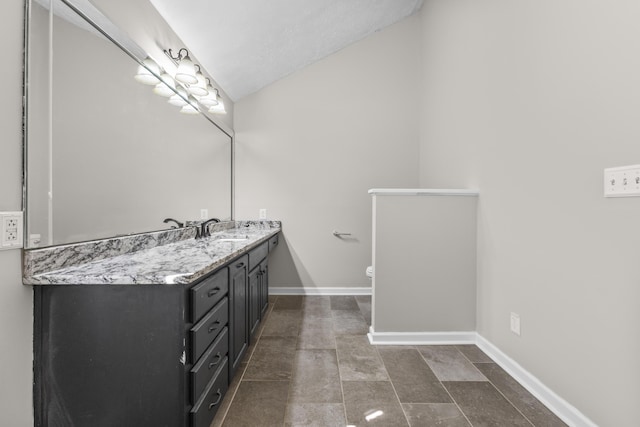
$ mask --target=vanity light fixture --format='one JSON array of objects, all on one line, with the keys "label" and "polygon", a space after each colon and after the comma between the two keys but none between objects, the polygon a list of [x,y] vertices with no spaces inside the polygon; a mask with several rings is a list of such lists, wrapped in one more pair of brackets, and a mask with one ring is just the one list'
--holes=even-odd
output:
[{"label": "vanity light fixture", "polygon": [[177,56],[173,56],[171,49],[166,50],[165,53],[173,60],[178,64],[178,68],[175,75],[175,79],[180,82],[188,85],[195,84],[199,81],[196,76],[196,70],[194,64],[189,56],[189,51],[185,48],[181,48],[178,52]]},{"label": "vanity light fixture", "polygon": [[156,85],[161,81],[155,76],[160,74],[160,67],[154,60],[148,57],[143,60],[141,65],[138,66],[137,73],[134,77],[136,81],[146,85]]},{"label": "vanity light fixture", "polygon": [[209,108],[218,104],[219,102],[216,96],[216,89],[213,88],[208,78],[206,78],[207,86],[206,84],[207,91],[207,95],[200,97],[199,102],[204,106]]},{"label": "vanity light fixture", "polygon": [[190,114],[196,114],[201,112],[199,105],[206,107],[208,112],[216,114],[226,114],[224,103],[217,88],[213,87],[210,80],[202,72],[200,65],[193,63],[186,48],[180,48],[175,56],[171,49],[164,50],[165,54],[178,66],[174,77],[164,70],[152,59],[148,56],[139,66],[135,79],[142,83],[154,86],[153,92],[161,96],[169,98],[167,103],[181,108],[181,113]]},{"label": "vanity light fixture", "polygon": [[189,85],[188,90],[191,94],[200,97],[208,95],[207,87],[207,83],[204,76],[201,71],[199,65],[195,64],[196,69],[197,69],[196,73],[197,83]]},{"label": "vanity light fixture", "polygon": [[225,114],[227,113],[222,99],[219,94],[218,89],[215,89],[215,97],[218,102],[218,103],[210,107],[208,111],[211,113],[218,114]]}]

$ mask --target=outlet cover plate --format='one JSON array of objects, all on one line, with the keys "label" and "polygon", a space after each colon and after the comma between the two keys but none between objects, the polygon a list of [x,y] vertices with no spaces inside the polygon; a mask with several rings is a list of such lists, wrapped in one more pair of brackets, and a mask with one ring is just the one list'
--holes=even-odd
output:
[{"label": "outlet cover plate", "polygon": [[520,317],[517,313],[511,312],[510,315],[510,331],[517,335],[520,336]]},{"label": "outlet cover plate", "polygon": [[640,165],[632,165],[628,166],[608,168],[604,169],[604,197],[640,197]]},{"label": "outlet cover plate", "polygon": [[0,250],[23,248],[23,212],[0,212]]}]

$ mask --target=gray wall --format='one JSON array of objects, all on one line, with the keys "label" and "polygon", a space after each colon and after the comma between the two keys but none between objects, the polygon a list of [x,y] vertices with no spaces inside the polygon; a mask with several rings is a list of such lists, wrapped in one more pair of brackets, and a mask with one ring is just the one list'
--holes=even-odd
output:
[{"label": "gray wall", "polygon": [[[32,330],[33,326],[32,307],[32,288],[22,286],[21,273],[21,250],[0,251],[0,334],[3,344],[0,361],[0,424],[9,426],[24,427],[33,425],[32,394]],[[18,211],[22,209],[22,135],[21,131],[22,101],[23,0],[10,0],[3,2],[0,17],[0,38],[3,42],[5,64],[0,69],[0,80],[4,82],[3,96],[0,102],[0,128],[2,132],[0,138],[1,158],[0,175],[0,211]]]},{"label": "gray wall", "polygon": [[471,196],[397,195],[374,195],[374,264],[372,326],[375,332],[467,332],[476,330],[476,217],[477,197]]},{"label": "gray wall", "polygon": [[[638,426],[637,406],[640,401],[640,264],[638,260],[640,199],[603,199],[603,167],[640,163],[640,25],[640,1],[595,1],[426,0],[422,13],[424,74],[422,102],[421,185],[427,187],[479,187],[478,280],[478,332],[601,426]],[[521,338],[509,332],[509,311],[521,314]]]},{"label": "gray wall", "polygon": [[[282,220],[285,243],[273,254],[270,285],[274,287],[345,287],[370,286],[364,270],[371,262],[371,200],[366,190],[373,187],[415,187],[418,182],[418,68],[420,64],[418,16],[387,28],[236,103],[234,128],[236,132],[236,217],[241,218],[256,218],[260,208],[267,208],[269,218]],[[331,234],[334,229],[354,234],[352,239],[339,240]]]}]

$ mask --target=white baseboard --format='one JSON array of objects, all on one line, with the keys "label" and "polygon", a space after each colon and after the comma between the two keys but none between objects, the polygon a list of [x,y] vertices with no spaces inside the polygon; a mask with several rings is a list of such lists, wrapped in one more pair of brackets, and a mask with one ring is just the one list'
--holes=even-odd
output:
[{"label": "white baseboard", "polygon": [[519,383],[568,425],[572,427],[596,427],[598,426],[577,409],[545,385],[537,378],[508,356],[497,347],[479,334],[476,333],[476,345],[482,350]]},{"label": "white baseboard", "polygon": [[367,335],[371,344],[378,345],[438,345],[461,344],[474,344],[476,341],[476,332],[471,331],[467,332],[375,332],[371,326],[370,331]]},{"label": "white baseboard", "polygon": [[269,295],[323,295],[327,296],[332,295],[372,295],[372,287],[317,287],[273,287],[269,286]]}]

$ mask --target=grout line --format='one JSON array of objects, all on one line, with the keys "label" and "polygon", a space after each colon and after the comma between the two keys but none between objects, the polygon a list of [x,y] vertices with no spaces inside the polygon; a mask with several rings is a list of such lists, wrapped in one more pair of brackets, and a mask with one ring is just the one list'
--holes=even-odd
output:
[{"label": "grout line", "polygon": [[486,375],[479,370],[476,364],[485,363],[492,363],[497,365],[495,361],[488,356],[491,362],[474,362],[463,352],[459,349],[457,345],[455,347],[458,351],[460,353],[472,364],[474,368],[484,376],[487,380],[509,404],[515,408],[517,412],[521,414],[525,419],[528,422],[535,427],[532,421],[527,418],[513,403],[500,389],[497,385],[492,382]]},{"label": "grout line", "polygon": [[[445,391],[449,396],[449,397],[453,403],[458,409],[470,426],[473,427],[473,425],[467,415],[462,409],[458,403],[453,397],[443,382],[434,372],[434,375],[438,381],[440,385]],[[416,349],[429,368],[432,369],[428,362],[428,361],[416,346]],[[459,349],[456,348],[457,351],[461,353]]]},{"label": "grout line", "polygon": [[302,329],[302,325],[304,317],[304,298],[303,296],[300,310],[302,315],[301,316],[298,331],[293,349],[293,357],[290,376],[286,402],[285,403],[285,408],[284,417],[282,421],[282,425],[285,425],[290,403],[290,398],[292,394],[293,388],[293,381],[295,373],[296,359],[296,355],[298,351],[297,345],[298,345],[300,334]]},{"label": "grout line", "polygon": [[378,346],[374,346],[374,348],[387,374],[388,378],[399,405],[402,412],[404,416],[408,426],[411,426],[411,424],[403,405],[399,398],[396,388],[390,376],[385,364],[384,360],[379,352]]},{"label": "grout line", "polygon": [[473,427],[473,425],[470,420],[462,409],[458,403],[453,397],[445,385],[440,380],[440,384],[449,396],[451,400],[456,406],[460,412],[467,421],[471,427]]},{"label": "grout line", "polygon": [[487,377],[488,382],[492,385],[505,400],[521,415],[522,415],[525,420],[535,427],[535,424],[523,413],[520,410],[502,391],[502,390]]},{"label": "grout line", "polygon": [[344,413],[345,425],[349,425],[349,421],[347,416],[346,403],[343,384],[342,376],[340,366],[340,360],[338,354],[338,345],[337,340],[338,336],[335,330],[335,320],[333,316],[333,311],[330,307],[332,325],[336,355],[336,359],[338,370],[340,385],[342,397],[343,411]]},{"label": "grout line", "polygon": [[[233,391],[230,397],[229,405],[227,406],[225,411],[220,420],[220,426],[223,426],[229,411],[231,407],[242,382],[245,374],[248,368],[256,348],[258,344],[262,337],[262,333],[265,325],[263,324],[260,330],[255,343],[254,342],[254,347],[250,353],[246,355],[247,359],[246,365],[242,371],[237,386]],[[275,301],[274,304],[268,303],[268,308],[265,315],[264,319],[261,320],[261,322],[268,318],[275,305]]]}]

